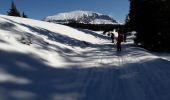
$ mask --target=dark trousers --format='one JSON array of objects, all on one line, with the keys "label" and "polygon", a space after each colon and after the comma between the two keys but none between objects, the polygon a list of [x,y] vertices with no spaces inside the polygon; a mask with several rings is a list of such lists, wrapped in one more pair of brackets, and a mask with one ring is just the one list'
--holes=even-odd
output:
[{"label": "dark trousers", "polygon": [[121,51],[121,42],[117,42],[117,51]]},{"label": "dark trousers", "polygon": [[114,39],[112,39],[112,43],[114,43]]}]

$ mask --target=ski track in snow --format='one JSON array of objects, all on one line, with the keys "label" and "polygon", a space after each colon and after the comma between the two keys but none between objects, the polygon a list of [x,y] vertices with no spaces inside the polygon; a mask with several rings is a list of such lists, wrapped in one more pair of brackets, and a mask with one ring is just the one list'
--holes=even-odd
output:
[{"label": "ski track in snow", "polygon": [[[60,67],[55,68],[45,63],[46,62],[42,57],[38,57],[33,54],[29,53],[22,53],[18,51],[16,52],[3,50],[8,43],[3,39],[5,38],[0,38],[0,43],[5,47],[1,50],[0,48],[0,100],[170,100],[170,61],[159,56],[141,48],[134,47],[130,42],[123,44],[122,48],[122,52],[116,52],[116,46],[110,43],[106,42],[102,42],[98,44],[94,44],[88,48],[80,49],[75,48],[80,44],[74,45],[77,43],[84,43],[81,41],[75,41],[75,43],[71,43],[65,44],[72,46],[72,50],[77,50],[75,53],[68,48],[63,49],[59,48],[60,45],[56,46],[55,44],[46,44],[43,39],[38,39],[38,35],[37,38],[35,36],[35,43],[42,41],[39,43],[45,47],[41,49],[46,53],[45,50],[51,50],[51,55],[53,58],[54,51],[58,53],[63,57],[66,63],[66,68]],[[39,31],[44,36],[54,35],[56,34],[55,40],[60,43],[64,40],[57,41],[60,38],[57,36],[68,39],[74,42],[74,40],[79,39],[79,37],[74,38],[64,37],[55,33],[45,29],[39,30]],[[91,34],[91,40],[95,36],[102,39],[106,39],[101,35],[94,35],[96,33],[85,30],[81,32],[88,33],[83,36],[85,37]],[[38,31],[38,28],[28,26],[23,27],[29,29],[33,31]],[[32,46],[32,43],[31,46],[25,46],[26,49]],[[46,23],[41,23],[45,26]],[[57,26],[61,27],[68,28],[63,26]],[[72,28],[68,30],[73,31]],[[29,51],[36,54],[36,52]],[[78,32],[75,29],[74,32]],[[19,34],[19,31],[15,32]],[[19,23],[14,23],[17,25]]]},{"label": "ski track in snow", "polygon": [[[91,66],[92,67],[83,68],[63,69],[59,69],[55,71],[50,71],[53,73],[49,75],[46,75],[50,73],[45,73],[46,77],[43,76],[43,73],[38,76],[34,73],[36,78],[32,78],[35,82],[28,85],[19,86],[19,85],[9,83],[7,84],[0,84],[4,88],[0,88],[0,93],[3,100],[20,100],[18,99],[27,100],[48,100],[46,99],[53,100],[169,100],[170,96],[170,66],[170,62],[169,62],[158,57],[152,57],[152,56],[144,59],[136,57],[141,53],[133,54],[133,51],[137,51],[142,52],[136,48],[123,46],[123,52],[117,52],[115,48],[112,44],[103,44],[100,48],[100,46],[94,50],[90,50],[83,53],[82,52],[83,56],[88,57],[84,60],[92,59],[95,61],[92,63],[87,62],[87,64],[81,62],[80,66],[84,64],[87,66]],[[140,55],[148,56],[147,51],[141,51],[145,52]],[[39,79],[38,77],[45,77]],[[47,78],[52,77],[49,79],[45,79]],[[23,95],[18,95],[18,93],[21,94]],[[78,66],[78,64],[75,65]]]},{"label": "ski track in snow", "polygon": [[[170,63],[165,60],[157,58],[157,57],[152,58],[151,54],[150,53],[151,59],[148,56],[148,61],[145,59],[138,58],[135,56],[125,54],[124,55],[125,51],[120,52],[116,52],[115,47],[114,49],[112,45],[108,46],[105,46],[105,48],[97,51],[101,53],[96,53],[96,51],[88,51],[89,53],[96,54],[92,56],[94,57],[95,56],[97,60],[93,63],[94,67],[93,68],[85,69],[79,69],[77,73],[76,74],[76,81],[80,82],[82,86],[80,86],[77,93],[78,93],[77,98],[74,100],[169,100],[170,96],[170,87],[169,82],[170,84],[169,74],[170,76],[169,68],[167,68],[166,63],[169,65]],[[129,49],[129,53],[133,53],[134,48]],[[128,50],[128,49],[126,46],[126,50]],[[147,54],[146,50],[144,52]],[[131,62],[128,60],[131,59]],[[125,48],[126,44],[124,47]]]},{"label": "ski track in snow", "polygon": [[[141,59],[135,58],[135,59],[137,63],[133,64],[127,64],[131,62],[127,62],[129,58],[134,59],[132,55],[131,57],[124,55],[126,56],[120,54],[119,52],[117,57],[118,61],[118,65],[116,66],[110,66],[114,68],[110,68],[106,69],[103,67],[107,67],[107,65],[108,65],[106,60],[110,60],[102,57],[108,55],[108,50],[101,54],[103,55],[98,56],[98,63],[102,64],[104,60],[105,65],[100,69],[96,67],[90,70],[85,77],[86,82],[85,83],[83,92],[85,96],[84,96],[83,100],[95,100],[93,99],[102,100],[168,100],[170,97],[170,84],[169,86],[170,81],[169,76],[170,74],[168,70],[164,72],[165,71],[163,67],[168,67],[170,66],[165,66],[164,63],[161,64],[161,60],[156,61],[146,61],[142,64]],[[111,59],[112,63],[115,63],[114,60]],[[109,55],[112,55],[112,52],[109,52]],[[169,65],[169,62],[162,60],[162,61],[168,63]],[[101,70],[103,68],[105,69]]]}]

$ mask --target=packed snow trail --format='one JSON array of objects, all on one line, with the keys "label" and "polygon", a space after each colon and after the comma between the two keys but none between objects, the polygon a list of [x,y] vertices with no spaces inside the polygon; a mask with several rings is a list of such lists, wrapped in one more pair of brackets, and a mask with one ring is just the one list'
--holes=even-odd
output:
[{"label": "packed snow trail", "polygon": [[[159,58],[155,57],[144,50],[143,50],[139,48],[130,47],[126,48],[126,51],[120,52],[122,53],[116,52],[113,48],[112,50],[112,46],[109,46],[104,48],[105,49],[100,48],[100,53],[96,55],[98,60],[99,61],[94,64],[94,67],[90,69],[85,69],[87,70],[83,77],[82,78],[78,77],[78,81],[83,80],[82,84],[84,84],[81,88],[83,87],[82,91],[78,93],[81,94],[78,100],[169,100],[170,96],[170,84],[169,86],[170,81],[169,77],[170,73],[170,62]],[[79,76],[83,75],[82,70],[79,70],[80,74],[76,75]],[[94,54],[99,51],[93,51],[90,53]]]},{"label": "packed snow trail", "polygon": [[111,44],[110,41],[104,41],[109,38],[91,31],[75,29],[65,26],[27,19],[18,18],[6,16],[0,16],[0,100],[170,100],[170,62],[168,58],[157,56],[158,54],[153,53],[138,47],[134,47],[130,40],[122,45],[122,52],[117,52],[115,45]]},{"label": "packed snow trail", "polygon": [[[22,77],[22,76],[32,81],[28,84],[6,83],[1,83],[1,90],[0,92],[2,100],[16,100],[20,99],[25,100],[169,100],[170,96],[170,62],[153,55],[142,49],[133,47],[127,47],[128,44],[124,45],[122,52],[116,52],[116,49],[110,44],[104,44],[99,46],[94,50],[86,51],[82,53],[84,57],[86,57],[87,62],[83,63],[79,67],[78,64],[72,65],[72,68],[67,69],[59,68],[57,69],[49,68],[46,66],[40,66],[37,70],[33,71],[21,69],[11,69],[11,73],[12,72],[16,72],[15,75]],[[80,68],[84,63],[86,66],[89,64],[90,68]],[[94,59],[94,63],[88,63],[88,61]],[[7,67],[6,70],[10,71]],[[16,74],[20,73],[21,76]],[[31,75],[28,73],[31,72]],[[12,70],[17,70],[13,71]]]}]

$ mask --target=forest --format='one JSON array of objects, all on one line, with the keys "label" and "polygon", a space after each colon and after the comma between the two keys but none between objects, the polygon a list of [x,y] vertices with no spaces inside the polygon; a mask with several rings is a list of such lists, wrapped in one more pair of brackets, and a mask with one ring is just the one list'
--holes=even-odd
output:
[{"label": "forest", "polygon": [[123,27],[123,25],[119,24],[90,24],[76,23],[67,23],[69,24],[64,24],[71,27],[78,28],[87,29],[95,31],[107,31],[105,32],[109,31],[113,31],[113,29],[117,29],[121,27]]},{"label": "forest", "polygon": [[129,30],[137,32],[135,42],[136,45],[143,47],[149,50],[156,51],[170,51],[170,45],[167,44],[170,44],[170,19],[169,21],[170,15],[170,1],[168,0],[130,0],[130,7],[129,16],[129,20],[127,21],[125,26],[127,26]]}]

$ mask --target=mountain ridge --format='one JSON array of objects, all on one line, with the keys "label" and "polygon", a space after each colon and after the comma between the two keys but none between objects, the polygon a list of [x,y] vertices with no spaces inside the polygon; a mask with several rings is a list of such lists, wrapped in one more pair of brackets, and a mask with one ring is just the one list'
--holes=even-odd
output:
[{"label": "mountain ridge", "polygon": [[99,13],[91,11],[87,11],[77,10],[78,11],[74,11],[68,12],[60,13],[50,16],[45,17],[43,20],[44,21],[56,23],[61,24],[76,23],[91,24],[118,24],[118,22],[109,16],[104,14]]}]

